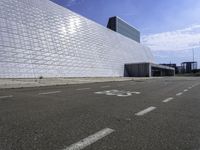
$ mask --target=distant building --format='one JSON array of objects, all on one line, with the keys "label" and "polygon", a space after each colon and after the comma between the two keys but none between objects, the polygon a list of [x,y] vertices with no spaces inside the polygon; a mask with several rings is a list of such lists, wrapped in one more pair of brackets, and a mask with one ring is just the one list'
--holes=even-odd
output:
[{"label": "distant building", "polygon": [[192,62],[194,61],[190,62],[182,62],[181,65],[182,71],[180,72],[185,73],[191,73],[195,71],[196,69],[197,71],[197,62]]},{"label": "distant building", "polygon": [[178,74],[182,72],[182,66],[177,66],[177,70]]}]

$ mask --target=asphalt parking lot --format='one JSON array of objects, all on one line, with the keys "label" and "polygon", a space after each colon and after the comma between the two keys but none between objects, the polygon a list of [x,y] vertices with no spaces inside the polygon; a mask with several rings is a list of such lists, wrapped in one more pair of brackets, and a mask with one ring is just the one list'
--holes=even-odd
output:
[{"label": "asphalt parking lot", "polygon": [[98,150],[200,150],[200,78],[191,77],[185,78],[171,77],[173,78],[162,78],[147,80],[95,83],[76,85],[29,88],[13,89],[5,89],[0,90],[0,150]]}]

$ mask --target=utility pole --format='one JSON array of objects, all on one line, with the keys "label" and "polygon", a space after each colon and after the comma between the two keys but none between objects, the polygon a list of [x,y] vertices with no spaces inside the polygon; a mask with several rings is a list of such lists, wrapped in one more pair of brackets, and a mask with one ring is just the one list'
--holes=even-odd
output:
[{"label": "utility pole", "polygon": [[193,63],[194,61],[194,48],[192,49],[193,51]]},{"label": "utility pole", "polygon": [[196,48],[192,48],[193,56],[193,60],[191,68],[192,67],[191,69],[194,74],[194,49]]}]

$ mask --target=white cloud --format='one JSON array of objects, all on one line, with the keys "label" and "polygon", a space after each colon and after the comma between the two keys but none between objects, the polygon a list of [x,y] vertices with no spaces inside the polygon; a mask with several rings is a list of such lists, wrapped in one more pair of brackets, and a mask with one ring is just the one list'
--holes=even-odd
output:
[{"label": "white cloud", "polygon": [[142,43],[147,46],[151,48],[154,51],[169,51],[186,50],[194,48],[199,48],[200,46],[200,25],[192,25],[192,26],[182,29],[169,32],[158,33],[156,34],[146,35],[142,37]]}]

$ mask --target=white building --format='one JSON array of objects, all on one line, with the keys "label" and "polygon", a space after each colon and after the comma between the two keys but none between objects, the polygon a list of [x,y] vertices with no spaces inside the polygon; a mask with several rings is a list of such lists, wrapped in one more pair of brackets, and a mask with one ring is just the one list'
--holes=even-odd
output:
[{"label": "white building", "polygon": [[37,77],[41,76],[46,77],[71,77],[116,76],[124,76],[124,65],[126,64],[144,62],[153,63],[154,61],[151,51],[146,47],[124,36],[98,24],[67,9],[60,6],[48,0],[0,0],[0,78],[22,78]]}]

